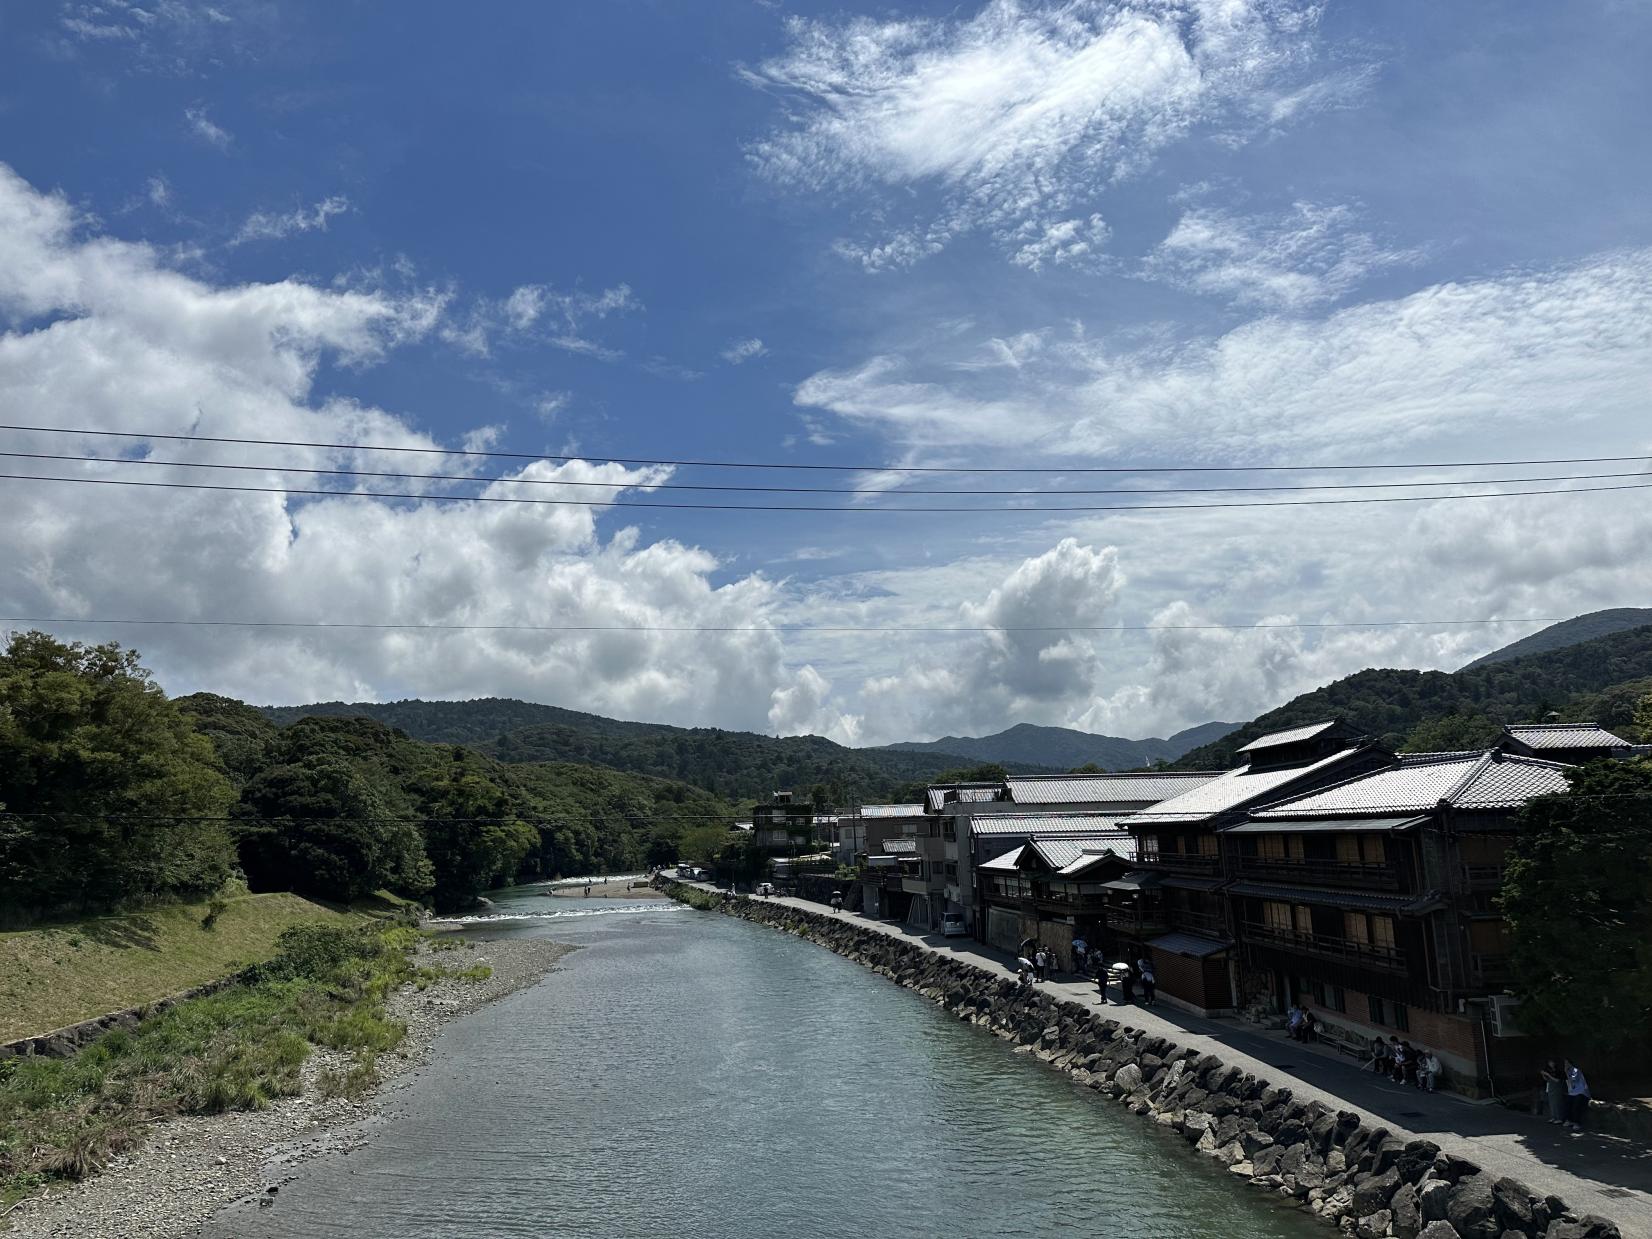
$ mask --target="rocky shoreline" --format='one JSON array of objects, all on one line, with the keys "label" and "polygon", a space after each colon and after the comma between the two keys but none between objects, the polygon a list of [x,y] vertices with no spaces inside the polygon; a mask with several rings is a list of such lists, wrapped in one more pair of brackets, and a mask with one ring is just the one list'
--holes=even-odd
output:
[{"label": "rocky shoreline", "polygon": [[743,897],[714,894],[661,878],[661,889],[696,905],[795,934],[870,968],[980,1026],[1138,1114],[1179,1133],[1201,1153],[1256,1187],[1299,1202],[1306,1211],[1362,1239],[1621,1239],[1617,1225],[1597,1215],[1575,1213],[1558,1197],[1539,1195],[1515,1179],[1493,1175],[1423,1139],[1403,1141],[1381,1127],[1367,1127],[1355,1113],[1293,1099],[1292,1092],[1204,1054],[1122,1025],[1081,1005],[1020,987],[1014,981],[830,916]]},{"label": "rocky shoreline", "polygon": [[389,1000],[390,1015],[407,1023],[406,1037],[397,1049],[379,1058],[380,1087],[364,1099],[323,1098],[318,1085],[322,1074],[348,1064],[343,1057],[318,1048],[304,1064],[304,1092],[261,1111],[182,1117],[158,1124],[141,1147],[116,1159],[100,1174],[79,1184],[54,1188],[21,1202],[0,1224],[6,1239],[186,1239],[227,1206],[254,1208],[277,1198],[290,1167],[325,1153],[347,1153],[369,1138],[359,1125],[378,1114],[390,1098],[426,1060],[432,1041],[447,1022],[538,981],[573,947],[543,939],[518,939],[466,943],[463,951],[432,953],[417,962],[457,970],[484,964],[493,970],[486,980],[441,979],[421,990],[406,986]]}]

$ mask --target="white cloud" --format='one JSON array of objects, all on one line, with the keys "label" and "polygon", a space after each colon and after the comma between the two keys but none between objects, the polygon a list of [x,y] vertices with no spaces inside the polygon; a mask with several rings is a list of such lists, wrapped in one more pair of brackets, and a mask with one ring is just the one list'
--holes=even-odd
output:
[{"label": "white cloud", "polygon": [[146,196],[151,205],[163,209],[171,205],[173,198],[173,191],[167,178],[163,175],[158,174],[148,178],[146,185]]},{"label": "white cloud", "polygon": [[994,0],[972,16],[937,19],[852,19],[841,23],[794,17],[787,22],[787,52],[745,72],[748,81],[777,95],[786,109],[786,120],[748,151],[753,166],[777,183],[809,190],[932,192],[927,219],[870,245],[845,244],[872,269],[908,264],[962,232],[986,227],[1014,254],[1026,247],[1020,230],[1058,228],[1114,179],[1131,174],[1168,145],[1203,127],[1224,127],[1235,134],[1312,109],[1317,6],[1289,1],[1207,0],[1157,5],[1081,0],[1053,5]]},{"label": "white cloud", "polygon": [[747,361],[763,356],[768,350],[761,339],[753,337],[731,342],[721,353],[722,358],[730,365],[740,365]]},{"label": "white cloud", "polygon": [[333,195],[319,201],[307,209],[299,207],[284,213],[255,212],[244,222],[231,240],[230,245],[240,245],[252,241],[283,239],[295,233],[314,231],[326,231],[332,217],[349,212],[352,208],[348,198],[342,195]]},{"label": "white cloud", "polygon": [[1282,218],[1243,217],[1217,207],[1188,209],[1143,264],[1144,274],[1181,288],[1264,309],[1298,311],[1342,297],[1375,271],[1420,260],[1421,252],[1384,246],[1369,234],[1355,228],[1355,213],[1350,207],[1298,201]]},{"label": "white cloud", "polygon": [[628,285],[622,283],[593,294],[584,290],[560,291],[543,284],[524,284],[501,299],[479,298],[472,304],[464,318],[448,322],[441,331],[444,340],[477,357],[488,357],[501,342],[517,345],[538,343],[612,362],[623,353],[588,337],[589,325],[613,316],[642,311],[643,305]]},{"label": "white cloud", "polygon": [[1111,232],[1100,214],[1093,214],[1086,218],[1071,218],[1052,223],[1025,225],[1020,232],[1030,237],[1012,256],[1012,262],[1035,272],[1042,270],[1045,264],[1095,267]]},{"label": "white cloud", "polygon": [[[61,628],[63,636],[135,639],[169,691],[210,688],[261,702],[360,697],[514,695],[631,717],[763,728],[776,691],[804,684],[785,667],[780,637],[766,626],[777,588],[760,575],[729,576],[709,552],[668,539],[648,542],[598,508],[195,492],[9,481],[0,487],[0,606],[8,614],[488,625],[632,626],[628,632],[262,630]],[[315,388],[324,361],[361,367],[435,331],[441,300],[425,294],[319,288],[296,280],[221,286],[170,269],[158,250],[100,235],[60,197],[40,193],[0,164],[0,323],[0,420],[114,430],[441,448],[392,412]],[[557,483],[611,481],[619,494],[663,481],[670,471],[576,461],[534,463],[484,487],[482,495],[587,500],[592,491]],[[407,459],[392,452],[293,448],[267,451],[172,443],[149,447],[157,458],[277,463],[316,468],[407,469]],[[39,471],[199,482],[200,471],[87,464]],[[111,454],[107,439],[12,434],[14,449]],[[475,469],[473,460],[421,455],[419,471],[454,473]],[[306,485],[274,470],[235,475],[238,485]],[[467,442],[490,443],[492,427],[476,426]],[[333,369],[329,387],[348,380],[349,369]],[[698,626],[756,631],[664,631]]]},{"label": "white cloud", "polygon": [[779,736],[820,735],[847,745],[857,744],[863,720],[858,716],[844,714],[831,705],[831,684],[810,665],[803,665],[789,683],[773,690],[768,717],[770,731]]},{"label": "white cloud", "polygon": [[229,132],[214,122],[208,115],[203,106],[186,107],[184,115],[190,131],[201,140],[220,150],[226,150],[232,145],[233,137]]},{"label": "white cloud", "polygon": [[1484,457],[1488,443],[1522,426],[1575,437],[1586,426],[1601,432],[1645,424],[1645,393],[1652,388],[1652,250],[1615,251],[1573,265],[1429,287],[1403,297],[1344,308],[1319,321],[1264,317],[1212,338],[1142,345],[1139,339],[1072,333],[1045,336],[1040,347],[1017,353],[1018,365],[979,366],[990,342],[938,335],[906,355],[883,353],[857,367],[819,372],[798,385],[794,401],[882,431],[904,447],[950,458],[976,447],[1015,447],[1020,456],[1249,462],[1361,458],[1375,450],[1392,459],[1406,444],[1446,440]]}]

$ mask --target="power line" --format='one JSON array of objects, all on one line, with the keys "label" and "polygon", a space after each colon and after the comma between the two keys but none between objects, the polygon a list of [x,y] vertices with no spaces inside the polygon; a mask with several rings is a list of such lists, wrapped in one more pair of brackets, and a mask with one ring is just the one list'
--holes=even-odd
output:
[{"label": "power line", "polygon": [[[1348,464],[1141,465],[1129,466],[896,466],[884,464],[838,464],[658,458],[604,457],[605,462],[625,465],[776,470],[798,470],[918,474],[929,473],[987,474],[1000,473],[1123,473],[1295,472],[1506,467],[1642,462],[1652,460],[1652,455],[1601,456],[1597,457],[1439,462],[1387,462]],[[592,460],[585,456],[513,452],[494,449],[455,449],[389,445],[372,445],[96,429],[0,424],[0,430],[67,435],[116,437],[130,439],[309,448],[335,451],[403,453],[446,456],[557,462]]]},{"label": "power line", "polygon": [[812,487],[589,480],[509,477],[500,475],[439,474],[199,461],[0,451],[0,458],[267,473],[301,474],[314,476],[432,481],[485,485],[496,484],[653,491],[660,490],[773,494],[903,495],[1143,495],[1331,491],[1462,486],[1516,485],[1538,482],[1589,481],[1648,476],[1645,470],[1614,472],[1490,478],[1270,485],[1142,488],[940,488]]},{"label": "power line", "polygon": [[1021,626],[821,625],[776,623],[768,625],[562,625],[395,622],[314,621],[0,616],[0,623],[64,625],[85,625],[323,630],[393,630],[541,632],[554,633],[756,633],[779,632],[865,634],[916,633],[959,634],[1000,633],[1116,633],[1172,631],[1255,631],[1281,629],[1333,630],[1559,623],[1563,617],[1504,617],[1351,621],[1268,621],[1247,623],[1076,625]]},{"label": "power line", "polygon": [[626,508],[750,512],[825,512],[893,515],[924,513],[1034,515],[1045,513],[1220,510],[1361,504],[1410,503],[1596,493],[1652,488],[1652,481],[1598,486],[1526,489],[1501,492],[1244,501],[1212,503],[1025,506],[872,506],[655,502],[644,500],[596,500],[479,495],[453,495],[413,492],[344,491],[313,488],[256,486],[129,479],[0,474],[0,480],[10,480],[142,488],[369,499],[395,499],[434,502],[507,504],[564,507]]}]

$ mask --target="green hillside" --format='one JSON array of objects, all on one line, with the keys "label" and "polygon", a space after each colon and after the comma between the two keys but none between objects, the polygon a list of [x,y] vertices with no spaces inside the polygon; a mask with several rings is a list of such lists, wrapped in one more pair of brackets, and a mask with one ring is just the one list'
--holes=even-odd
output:
[{"label": "green hillside", "polygon": [[1616,608],[1585,614],[1552,625],[1470,662],[1461,670],[1467,670],[1566,647],[1624,631],[1652,624],[1652,608]]},{"label": "green hillside", "polygon": [[[764,798],[777,789],[793,789],[832,805],[878,801],[901,785],[971,763],[968,757],[949,752],[849,748],[817,736],[776,738],[755,733],[621,721],[564,709],[505,699],[490,698],[459,702],[407,700],[391,703],[321,703],[314,706],[265,707],[260,713],[279,724],[312,717],[371,718],[422,740],[466,744],[504,763],[561,762],[591,763],[630,773],[682,782],[728,800]],[[1048,767],[1021,760],[1009,764],[1023,773],[1065,767],[1053,762]]]},{"label": "green hillside", "polygon": [[947,736],[932,742],[903,742],[885,746],[888,751],[958,755],[977,761],[1037,763],[1063,770],[1093,764],[1105,770],[1129,770],[1176,759],[1195,747],[1215,741],[1238,725],[1213,721],[1181,732],[1166,739],[1154,738],[1135,740],[1064,728],[1021,723],[993,735],[978,737]]},{"label": "green hillside", "polygon": [[1236,749],[1266,733],[1338,716],[1393,747],[1401,747],[1412,730],[1425,721],[1454,715],[1499,724],[1542,719],[1553,710],[1565,717],[1576,701],[1579,707],[1609,705],[1613,723],[1625,724],[1636,696],[1629,682],[1652,677],[1652,626],[1645,626],[1553,650],[1454,672],[1368,669],[1298,697],[1244,725],[1222,739],[1189,752],[1176,765],[1185,769],[1219,769],[1231,766]]}]

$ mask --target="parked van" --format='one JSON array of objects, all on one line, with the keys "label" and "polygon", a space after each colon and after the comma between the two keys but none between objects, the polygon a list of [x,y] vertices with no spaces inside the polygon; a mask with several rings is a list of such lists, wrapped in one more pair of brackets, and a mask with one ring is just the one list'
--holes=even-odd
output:
[{"label": "parked van", "polygon": [[966,936],[967,932],[963,915],[959,913],[946,913],[941,917],[941,932],[944,937]]},{"label": "parked van", "polygon": [[755,894],[759,896],[772,896],[776,893],[775,888],[772,883],[766,882],[762,882],[757,885],[755,889]]}]

